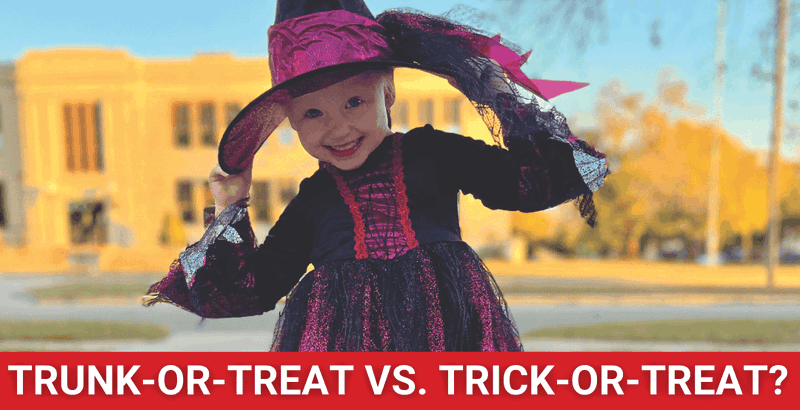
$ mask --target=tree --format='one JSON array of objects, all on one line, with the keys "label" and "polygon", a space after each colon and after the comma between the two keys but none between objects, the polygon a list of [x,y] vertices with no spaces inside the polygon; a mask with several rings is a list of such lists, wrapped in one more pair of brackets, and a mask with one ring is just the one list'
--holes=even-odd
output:
[{"label": "tree", "polygon": [[[708,137],[716,134],[720,142],[720,200],[721,243],[729,243],[741,236],[744,247],[752,247],[752,235],[766,227],[766,188],[767,172],[762,153],[747,148],[734,137],[713,123],[707,123],[681,116],[686,110],[697,111],[697,107],[685,100],[686,84],[680,81],[660,85],[658,101],[645,103],[639,93],[626,92],[619,81],[612,81],[601,89],[596,110],[598,128],[595,133],[584,133],[590,143],[596,141],[600,150],[607,152],[614,176],[595,195],[601,224],[598,233],[586,233],[585,239],[598,242],[630,257],[636,257],[642,237],[665,238],[679,237],[690,243],[698,244],[704,241],[710,159],[707,154],[714,139]],[[799,165],[793,165],[794,170],[781,177],[780,194],[787,204],[793,204],[791,191],[798,190],[795,176]]]}]

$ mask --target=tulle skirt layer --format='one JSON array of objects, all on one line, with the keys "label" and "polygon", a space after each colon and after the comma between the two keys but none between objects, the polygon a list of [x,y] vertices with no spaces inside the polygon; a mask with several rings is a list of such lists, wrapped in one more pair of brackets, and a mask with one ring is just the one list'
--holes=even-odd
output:
[{"label": "tulle skirt layer", "polygon": [[287,297],[285,306],[276,328],[272,347],[273,351],[521,351],[521,345],[516,328],[493,278],[474,251],[462,241],[422,245],[393,260],[364,259],[332,262],[324,265],[306,275]]}]

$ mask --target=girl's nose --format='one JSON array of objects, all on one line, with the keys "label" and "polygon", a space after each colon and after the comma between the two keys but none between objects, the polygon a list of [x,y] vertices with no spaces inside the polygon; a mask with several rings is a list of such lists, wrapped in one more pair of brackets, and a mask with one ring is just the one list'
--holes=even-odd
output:
[{"label": "girl's nose", "polygon": [[334,142],[345,139],[349,136],[351,129],[351,124],[344,117],[339,116],[330,118],[327,125],[328,129],[327,135],[330,142]]}]

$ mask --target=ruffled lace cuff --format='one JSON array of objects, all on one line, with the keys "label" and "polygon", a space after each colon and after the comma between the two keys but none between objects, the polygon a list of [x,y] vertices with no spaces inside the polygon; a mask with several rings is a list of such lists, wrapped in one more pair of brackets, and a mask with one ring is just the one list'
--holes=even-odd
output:
[{"label": "ruffled lace cuff", "polygon": [[[531,133],[530,130],[547,130],[547,139],[567,144],[571,147],[575,165],[589,190],[594,191],[603,186],[605,177],[610,174],[607,164],[605,155],[595,150],[592,146],[573,135],[567,124],[566,117],[548,102],[543,100],[533,94],[527,104],[522,97],[513,104],[514,96],[510,94],[504,94],[503,105],[507,106],[514,105],[521,105],[516,109],[520,122],[513,121],[509,124],[505,124],[508,131],[509,139],[522,138],[536,144],[536,139],[544,134],[540,132]],[[529,132],[518,132],[520,126]]]},{"label": "ruffled lace cuff", "polygon": [[244,241],[241,236],[232,226],[244,219],[247,214],[247,208],[236,203],[229,206],[209,225],[200,241],[195,244],[188,247],[185,251],[181,253],[179,258],[184,270],[186,283],[188,287],[192,287],[197,270],[206,264],[206,257],[210,246],[219,239],[226,241],[232,244],[242,244]]},{"label": "ruffled lace cuff", "polygon": [[565,117],[548,102],[533,95],[529,98],[519,97],[509,94],[499,94],[497,100],[497,108],[505,114],[501,118],[504,142],[510,150],[528,158],[536,158],[520,169],[519,190],[521,208],[527,208],[531,211],[549,208],[570,200],[575,200],[582,216],[590,226],[594,226],[596,214],[591,192],[603,187],[605,177],[610,174],[605,155],[596,151],[592,146],[573,135],[568,126]]},{"label": "ruffled lace cuff", "polygon": [[161,281],[151,286],[147,294],[142,301],[146,307],[159,302],[169,303],[207,318],[248,316],[264,313],[256,293],[254,275],[244,269],[246,259],[255,252],[256,244],[245,205],[238,203],[229,206],[209,225],[200,241],[188,247],[171,265],[168,275]]}]

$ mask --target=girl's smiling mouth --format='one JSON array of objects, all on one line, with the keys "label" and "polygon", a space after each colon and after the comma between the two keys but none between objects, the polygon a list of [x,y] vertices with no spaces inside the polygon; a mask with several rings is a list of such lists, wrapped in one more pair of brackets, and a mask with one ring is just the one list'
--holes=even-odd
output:
[{"label": "girl's smiling mouth", "polygon": [[360,147],[365,137],[363,136],[355,140],[346,144],[339,145],[335,146],[325,146],[334,156],[339,157],[346,157],[354,154]]}]

